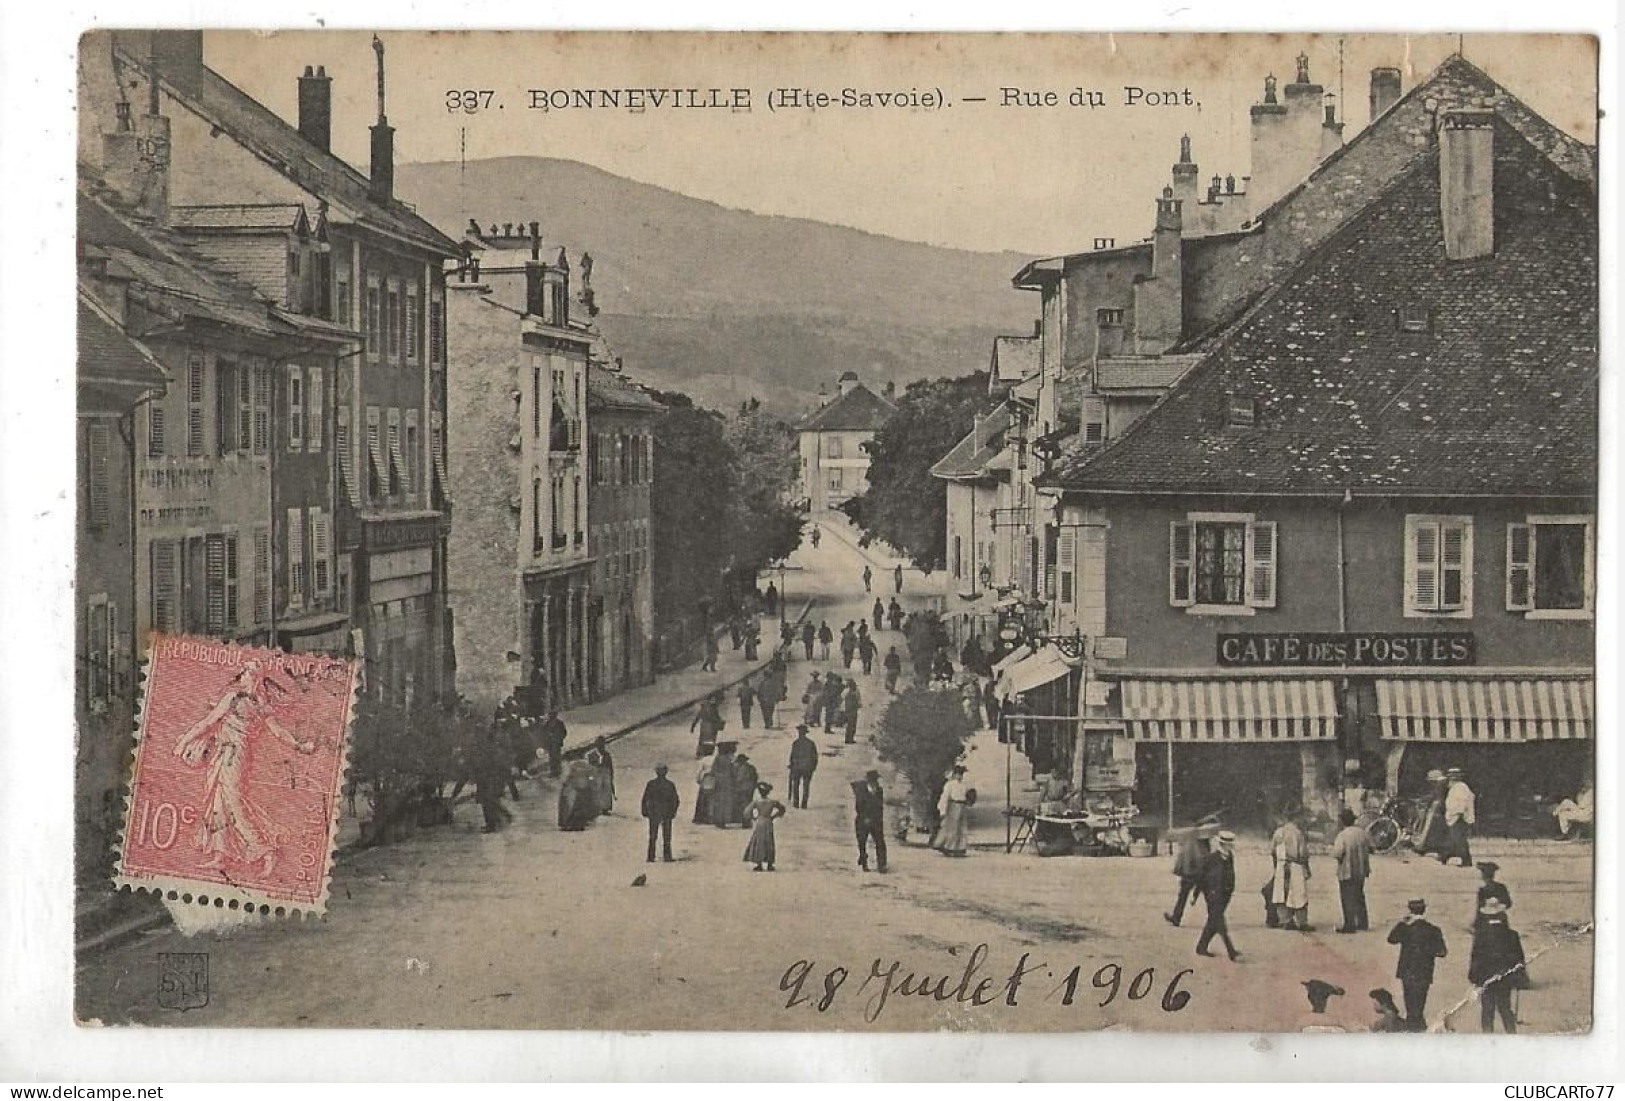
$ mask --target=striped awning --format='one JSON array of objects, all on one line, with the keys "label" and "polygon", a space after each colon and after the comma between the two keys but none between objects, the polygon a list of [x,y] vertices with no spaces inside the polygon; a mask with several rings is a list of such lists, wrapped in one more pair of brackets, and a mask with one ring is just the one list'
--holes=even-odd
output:
[{"label": "striped awning", "polygon": [[1384,739],[1442,742],[1517,742],[1557,739],[1589,739],[1593,737],[1593,678],[1589,676],[1562,677],[1474,678],[1389,678],[1376,680],[1377,710]]},{"label": "striped awning", "polygon": [[1270,679],[1237,677],[1229,679],[1127,679],[1121,682],[1121,708],[1128,735],[1136,740],[1194,742],[1278,742],[1333,739],[1336,735],[1336,697],[1331,679]]}]

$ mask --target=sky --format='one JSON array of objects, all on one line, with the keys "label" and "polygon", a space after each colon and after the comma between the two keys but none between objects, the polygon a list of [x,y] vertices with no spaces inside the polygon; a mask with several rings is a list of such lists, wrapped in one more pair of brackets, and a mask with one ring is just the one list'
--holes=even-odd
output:
[{"label": "sky", "polygon": [[[1377,65],[1399,66],[1408,90],[1457,49],[1556,125],[1587,142],[1596,141],[1595,46],[1589,38],[1494,35],[1267,35],[675,34],[385,31],[387,110],[400,163],[530,155],[581,161],[622,176],[737,208],[846,225],[899,238],[979,250],[1050,254],[1085,248],[1096,236],[1133,240],[1148,233],[1153,195],[1165,182],[1182,133],[1190,133],[1202,176],[1248,173],[1248,107],[1261,99],[1265,74],[1290,82],[1299,52],[1308,55],[1311,79],[1336,95],[1347,141],[1368,122],[1368,72]],[[296,79],[306,65],[322,65],[334,80],[333,151],[364,168],[375,109],[375,62],[370,33],[350,31],[244,32],[209,32],[204,55],[211,66],[291,121],[297,116]],[[750,89],[752,110],[571,108],[544,111],[530,108],[532,90],[636,88]],[[940,93],[948,107],[768,109],[769,92],[784,88]],[[1002,106],[1007,89],[1057,95],[1057,106]],[[448,93],[475,91],[476,110],[448,109]],[[1076,89],[1099,93],[1104,106],[1068,106]],[[1130,106],[1130,86],[1147,93]]]}]

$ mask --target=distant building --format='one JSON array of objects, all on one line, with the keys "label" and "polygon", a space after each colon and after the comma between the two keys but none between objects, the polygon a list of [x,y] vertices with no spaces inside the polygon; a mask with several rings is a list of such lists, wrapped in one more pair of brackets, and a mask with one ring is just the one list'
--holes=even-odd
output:
[{"label": "distant building", "polygon": [[834,398],[798,422],[800,494],[814,514],[834,509],[849,498],[862,494],[867,488],[867,473],[870,461],[862,445],[870,440],[897,409],[891,400],[868,389],[851,370],[842,374]]}]

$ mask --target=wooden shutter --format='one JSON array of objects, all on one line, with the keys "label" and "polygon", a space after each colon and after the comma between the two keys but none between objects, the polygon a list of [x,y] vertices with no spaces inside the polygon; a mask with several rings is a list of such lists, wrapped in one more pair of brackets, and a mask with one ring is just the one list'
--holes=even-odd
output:
[{"label": "wooden shutter", "polygon": [[1170,525],[1170,552],[1169,597],[1171,606],[1186,607],[1194,605],[1194,525],[1187,521],[1172,521]]},{"label": "wooden shutter", "polygon": [[336,411],[334,447],[338,457],[340,477],[343,483],[343,490],[352,507],[359,508],[361,503],[360,486],[356,478],[352,450],[350,408],[348,404],[340,404]]},{"label": "wooden shutter", "polygon": [[205,586],[205,623],[207,632],[214,636],[222,635],[226,628],[226,553],[224,536],[217,534],[206,536],[204,548]]},{"label": "wooden shutter", "polygon": [[1534,586],[1536,549],[1534,526],[1526,523],[1508,523],[1507,529],[1506,572],[1506,606],[1508,611],[1528,611],[1534,608]]},{"label": "wooden shutter", "polygon": [[1439,606],[1441,610],[1458,610],[1466,606],[1468,581],[1466,575],[1470,529],[1463,523],[1446,521],[1440,523]]},{"label": "wooden shutter", "polygon": [[417,409],[407,409],[405,413],[404,465],[406,492],[410,495],[416,495],[418,488],[418,477],[420,464],[421,440],[419,433],[419,413]]},{"label": "wooden shutter", "polygon": [[225,625],[228,630],[235,630],[240,626],[239,607],[239,573],[238,542],[236,534],[227,534],[220,537],[223,546],[224,564],[223,576]]},{"label": "wooden shutter", "polygon": [[387,484],[387,493],[391,496],[396,496],[401,492],[402,471],[400,410],[391,408],[388,415],[387,432],[388,449]]},{"label": "wooden shutter", "polygon": [[271,554],[269,529],[261,526],[255,528],[253,534],[253,621],[257,626],[269,623],[272,597]]},{"label": "wooden shutter", "polygon": [[287,390],[288,402],[287,417],[289,450],[302,450],[304,446],[304,412],[303,373],[301,367],[291,364],[288,369]]},{"label": "wooden shutter", "polygon": [[1250,607],[1272,608],[1276,605],[1278,545],[1277,522],[1257,521],[1250,524],[1248,529],[1249,545],[1247,553],[1248,569],[1248,587],[1247,602]]},{"label": "wooden shutter", "polygon": [[176,542],[172,540],[153,540],[150,551],[151,559],[152,629],[158,633],[171,634],[176,632],[178,620],[179,578],[180,559]]},{"label": "wooden shutter", "polygon": [[378,407],[368,407],[366,411],[367,419],[367,437],[369,468],[368,487],[368,497],[377,497],[382,486],[385,468],[380,427],[380,412]]},{"label": "wooden shutter", "polygon": [[216,360],[216,388],[215,397],[217,424],[217,452],[222,457],[234,452],[237,446],[236,435],[237,418],[235,410],[236,394],[236,366],[228,361]]},{"label": "wooden shutter", "polygon": [[191,457],[202,457],[206,446],[204,409],[205,395],[205,380],[204,361],[201,353],[190,353],[187,362],[187,455]]},{"label": "wooden shutter", "polygon": [[315,599],[324,600],[330,595],[331,586],[330,559],[331,553],[330,518],[322,508],[311,508],[310,522],[311,526],[312,559],[311,568]]},{"label": "wooden shutter", "polygon": [[85,695],[87,704],[98,703],[106,699],[108,692],[107,678],[109,653],[108,636],[108,606],[104,596],[92,599],[86,606],[84,653],[85,679]]},{"label": "wooden shutter", "polygon": [[436,292],[431,295],[429,318],[429,346],[431,362],[439,364],[445,361],[445,302],[441,293]]},{"label": "wooden shutter", "polygon": [[1057,559],[1059,582],[1059,601],[1064,605],[1071,605],[1075,598],[1076,547],[1076,533],[1069,529],[1060,532],[1057,543]]},{"label": "wooden shutter", "polygon": [[1409,553],[1407,557],[1407,589],[1411,608],[1420,611],[1436,611],[1439,607],[1439,523],[1433,520],[1416,519],[1412,521]]},{"label": "wooden shutter", "polygon": [[111,431],[109,425],[104,422],[97,422],[87,426],[87,465],[86,476],[87,498],[87,525],[93,528],[106,527],[110,522],[111,500],[111,478],[110,471]]},{"label": "wooden shutter", "polygon": [[447,476],[445,467],[443,414],[437,411],[430,413],[431,435],[431,452],[436,474],[441,482],[442,492],[446,489]]},{"label": "wooden shutter", "polygon": [[312,367],[306,370],[306,391],[305,396],[308,420],[308,427],[305,434],[306,448],[312,452],[321,452],[325,442],[325,381],[323,368]]},{"label": "wooden shutter", "polygon": [[242,454],[257,450],[254,428],[254,405],[258,387],[258,370],[247,364],[239,364],[236,372],[238,383],[238,434],[236,442],[237,451]]},{"label": "wooden shutter", "polygon": [[252,449],[255,454],[264,455],[269,454],[270,442],[270,413],[272,398],[272,379],[270,365],[263,363],[257,363],[252,367],[253,383],[252,406]]},{"label": "wooden shutter", "polygon": [[162,457],[165,453],[165,412],[161,396],[148,404],[148,435],[147,456],[152,457]]},{"label": "wooden shutter", "polygon": [[287,529],[286,533],[289,583],[288,606],[292,608],[302,608],[304,604],[306,567],[304,527],[304,512],[298,508],[288,508],[287,513]]},{"label": "wooden shutter", "polygon": [[419,343],[418,338],[419,312],[419,299],[416,285],[408,286],[406,298],[405,341],[406,360],[414,364],[419,362]]}]

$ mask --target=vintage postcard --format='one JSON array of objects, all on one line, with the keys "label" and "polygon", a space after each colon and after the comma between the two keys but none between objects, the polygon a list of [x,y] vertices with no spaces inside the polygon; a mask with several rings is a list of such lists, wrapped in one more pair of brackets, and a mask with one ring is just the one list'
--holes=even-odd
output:
[{"label": "vintage postcard", "polygon": [[80,40],[77,169],[76,1018],[82,1025],[772,1031],[1589,1033],[1593,1025],[1599,314],[1598,40],[1582,35],[810,34],[168,30],[96,30]]}]

